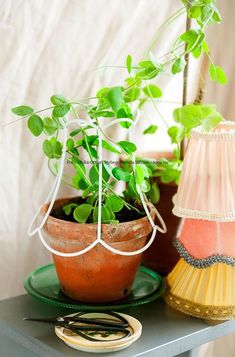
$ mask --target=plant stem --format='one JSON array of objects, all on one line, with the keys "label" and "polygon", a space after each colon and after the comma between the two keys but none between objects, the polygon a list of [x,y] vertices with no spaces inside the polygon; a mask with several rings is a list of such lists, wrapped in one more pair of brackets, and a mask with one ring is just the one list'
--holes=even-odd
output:
[{"label": "plant stem", "polygon": [[[185,106],[187,103],[187,92],[188,80],[189,62],[189,54],[186,50],[186,43],[185,46],[185,51],[186,51],[184,59],[186,64],[183,73],[183,89],[182,102],[182,106]],[[180,159],[183,160],[186,149],[186,142],[184,139],[181,141],[180,148]],[[187,15],[186,18],[186,31],[189,31],[191,27],[191,17],[190,19]]]},{"label": "plant stem", "polygon": [[158,29],[151,42],[149,46],[145,52],[144,57],[146,57],[152,49],[157,43],[161,35],[164,31],[171,23],[185,12],[185,7],[182,7],[170,16]]}]

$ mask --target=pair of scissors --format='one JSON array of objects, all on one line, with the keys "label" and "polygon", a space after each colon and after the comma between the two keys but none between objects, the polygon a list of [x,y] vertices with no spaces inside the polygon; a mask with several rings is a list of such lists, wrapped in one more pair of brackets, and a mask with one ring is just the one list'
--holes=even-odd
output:
[{"label": "pair of scissors", "polygon": [[[71,316],[60,317],[42,318],[38,318],[26,317],[22,319],[25,321],[29,321],[47,323],[57,326],[63,327],[70,330],[80,336],[90,341],[97,342],[105,342],[105,340],[97,339],[88,335],[88,334],[84,332],[95,332],[118,333],[122,335],[118,338],[108,341],[115,341],[131,335],[131,333],[128,329],[129,325],[128,321],[122,316],[114,312],[104,312],[109,317],[105,318],[87,318],[82,316],[88,313],[84,312],[80,312],[75,315]],[[114,319],[111,318],[114,317]]]}]

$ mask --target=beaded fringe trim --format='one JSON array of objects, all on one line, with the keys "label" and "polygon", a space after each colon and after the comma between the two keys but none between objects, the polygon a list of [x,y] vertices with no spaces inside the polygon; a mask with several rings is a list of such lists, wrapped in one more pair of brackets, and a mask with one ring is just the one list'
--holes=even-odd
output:
[{"label": "beaded fringe trim", "polygon": [[235,319],[235,305],[224,306],[220,306],[206,305],[195,303],[178,297],[170,293],[167,293],[164,298],[165,302],[171,307],[188,315],[193,316],[199,318],[210,320],[230,320]]},{"label": "beaded fringe trim", "polygon": [[212,255],[207,258],[199,259],[194,257],[188,253],[188,252],[182,243],[176,238],[175,238],[173,242],[174,245],[177,250],[182,258],[190,265],[200,269],[206,268],[216,263],[224,263],[235,267],[235,258],[230,256],[222,255],[216,254],[218,255]]},{"label": "beaded fringe trim", "polygon": [[227,120],[224,124],[228,125],[232,124],[234,127],[234,129],[228,129],[224,128],[223,130],[215,132],[203,132],[198,128],[192,130],[190,136],[206,140],[216,139],[220,140],[221,139],[235,139],[235,127],[234,122],[228,121]]},{"label": "beaded fringe trim", "polygon": [[174,195],[173,200],[173,202],[175,205],[173,209],[173,214],[179,217],[207,220],[221,222],[235,221],[235,212],[230,212],[226,214],[217,214],[211,213],[207,211],[202,211],[184,208],[180,207],[176,205],[176,198]]}]

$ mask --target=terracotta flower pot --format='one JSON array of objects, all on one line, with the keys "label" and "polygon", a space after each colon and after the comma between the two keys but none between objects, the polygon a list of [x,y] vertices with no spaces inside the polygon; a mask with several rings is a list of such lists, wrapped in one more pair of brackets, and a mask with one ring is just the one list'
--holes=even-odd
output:
[{"label": "terracotta flower pot", "polygon": [[[63,293],[73,299],[84,302],[97,303],[102,303],[114,301],[124,298],[131,292],[131,287],[142,258],[142,254],[131,256],[124,256],[112,253],[101,245],[98,244],[88,252],[79,256],[66,258],[57,255],[53,255],[54,262]],[[82,250],[93,242],[97,237],[97,224],[80,224],[55,218],[50,215],[44,227],[44,232],[48,237],[50,245],[55,249],[62,252],[74,252]],[[102,238],[109,244],[115,248],[124,251],[132,251],[137,250],[145,245],[148,235],[152,232],[152,227],[146,216],[139,219],[114,225],[108,224],[102,224]],[[72,201],[72,199],[60,199],[55,202],[54,209],[58,208]],[[44,215],[49,205],[44,205],[41,212]],[[151,209],[151,215],[154,216],[154,211]]]}]

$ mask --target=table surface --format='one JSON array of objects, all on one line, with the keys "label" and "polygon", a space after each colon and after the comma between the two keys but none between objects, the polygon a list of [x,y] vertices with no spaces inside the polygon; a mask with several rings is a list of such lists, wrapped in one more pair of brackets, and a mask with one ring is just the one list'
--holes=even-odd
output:
[{"label": "table surface", "polygon": [[[132,315],[141,321],[143,326],[143,330],[141,338],[128,348],[119,352],[102,354],[99,356],[132,357],[136,356],[153,357],[171,357],[194,348],[202,344],[235,331],[235,321],[228,321],[212,325],[205,321],[184,315],[173,310],[166,306],[163,301],[159,300],[134,308],[124,309],[123,312]],[[0,301],[0,335],[1,357],[9,356],[14,357],[50,356],[57,357],[67,356],[71,357],[76,356],[83,357],[93,356],[95,354],[76,351],[70,348],[57,338],[51,325],[22,321],[22,317],[44,317],[63,316],[74,311],[59,308],[36,301],[28,295],[22,295],[13,298]]]}]

